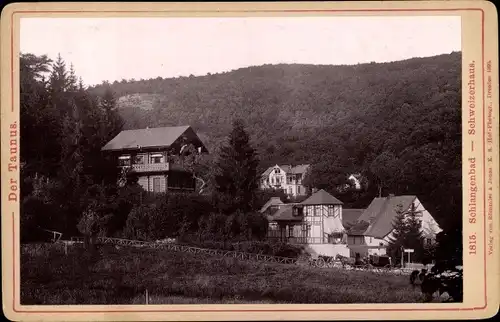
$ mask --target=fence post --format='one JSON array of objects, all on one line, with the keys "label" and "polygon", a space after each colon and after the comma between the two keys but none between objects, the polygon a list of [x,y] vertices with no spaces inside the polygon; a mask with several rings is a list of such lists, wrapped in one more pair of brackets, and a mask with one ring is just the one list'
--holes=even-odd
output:
[{"label": "fence post", "polygon": [[146,305],[150,304],[149,303],[149,296],[148,291],[146,288],[145,297]]}]

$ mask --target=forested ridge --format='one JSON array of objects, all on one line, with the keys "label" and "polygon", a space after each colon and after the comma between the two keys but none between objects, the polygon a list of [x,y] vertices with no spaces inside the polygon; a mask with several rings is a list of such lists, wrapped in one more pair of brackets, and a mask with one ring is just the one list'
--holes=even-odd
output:
[{"label": "forested ridge", "polygon": [[[416,194],[442,226],[461,221],[461,52],[387,63],[375,63],[344,66],[285,64],[249,67],[227,72],[197,77],[160,78],[145,80],[125,80],[94,86],[90,91],[101,95],[108,85],[118,98],[119,111],[125,122],[125,128],[157,127],[189,124],[195,129],[212,153],[216,153],[231,127],[231,120],[238,118],[244,119],[260,160],[259,172],[274,164],[310,163],[314,168],[307,181],[312,185],[332,191],[349,207],[365,207],[381,190],[383,194]],[[347,176],[352,173],[363,174],[364,188],[361,192],[336,192],[335,187],[346,182]]]},{"label": "forested ridge", "polygon": [[[261,234],[260,217],[233,211],[242,207],[227,201],[236,200],[229,187],[246,185],[246,177],[234,177],[230,170],[236,163],[229,156],[257,150],[251,167],[243,171],[254,186],[254,175],[275,164],[310,163],[313,169],[304,182],[309,186],[325,189],[344,202],[344,208],[364,208],[379,194],[413,194],[419,198],[446,232],[440,237],[441,253],[461,253],[462,192],[461,180],[461,53],[457,53],[388,63],[373,63],[350,66],[270,65],[242,68],[234,71],[197,77],[183,77],[171,79],[127,80],[87,88],[60,56],[54,63],[47,56],[21,55],[21,114],[22,236],[30,236],[37,226],[73,234],[91,235],[102,234],[134,238],[160,238],[198,232],[231,236]],[[122,188],[116,186],[116,162],[101,152],[101,147],[123,129],[166,126],[191,125],[211,151],[211,157],[197,165],[197,175],[209,184],[204,195],[172,196],[153,202],[143,199],[142,189],[132,181]],[[252,188],[237,200],[253,203],[247,211],[251,214],[270,197],[264,192],[254,198]],[[349,174],[360,174],[363,189],[337,189],[346,185]],[[250,146],[235,143],[234,132],[245,139],[248,130]],[[227,209],[230,214],[218,215],[216,210]],[[229,230],[217,231],[225,221]],[[230,151],[219,148],[229,142]],[[235,128],[237,118],[245,121]]]}]

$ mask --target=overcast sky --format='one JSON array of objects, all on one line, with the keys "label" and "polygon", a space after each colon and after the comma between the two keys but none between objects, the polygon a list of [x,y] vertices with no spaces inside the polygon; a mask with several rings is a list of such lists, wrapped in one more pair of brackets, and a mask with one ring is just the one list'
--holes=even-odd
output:
[{"label": "overcast sky", "polygon": [[53,60],[59,52],[68,65],[73,62],[76,73],[89,86],[106,80],[112,82],[116,80],[184,76],[214,73],[255,65],[283,63],[328,64],[332,65],[395,61],[415,57],[425,57],[461,50],[461,17],[444,16],[424,17],[407,16],[403,17],[330,17],[194,18],[21,18],[21,53],[46,54]]}]

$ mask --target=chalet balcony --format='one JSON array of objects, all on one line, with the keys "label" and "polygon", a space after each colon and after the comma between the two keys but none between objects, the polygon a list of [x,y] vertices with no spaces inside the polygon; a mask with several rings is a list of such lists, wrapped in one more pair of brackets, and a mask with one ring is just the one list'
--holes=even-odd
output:
[{"label": "chalet balcony", "polygon": [[137,173],[154,172],[164,172],[169,170],[169,163],[155,163],[151,164],[136,164],[125,166],[121,166],[124,168],[130,168],[133,172]]}]

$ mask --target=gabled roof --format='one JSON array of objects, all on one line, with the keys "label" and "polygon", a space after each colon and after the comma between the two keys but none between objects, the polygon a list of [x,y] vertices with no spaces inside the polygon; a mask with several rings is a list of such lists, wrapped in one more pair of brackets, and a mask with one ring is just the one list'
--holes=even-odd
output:
[{"label": "gabled roof", "polygon": [[307,199],[300,204],[307,205],[336,205],[334,204],[342,205],[343,203],[339,200],[324,190],[322,189],[312,195]]},{"label": "gabled roof", "polygon": [[342,211],[342,222],[344,226],[350,225],[354,225],[360,216],[361,216],[365,209],[347,209],[343,208]]},{"label": "gabled roof", "polygon": [[[398,206],[401,205],[404,210],[406,210],[410,207],[411,203],[415,201],[416,196],[412,195],[405,195],[401,196],[393,196],[381,198],[375,198],[363,213],[358,219],[359,224],[353,227],[351,234],[361,234],[366,236],[370,236],[378,238],[383,238],[389,234],[393,229],[393,222],[397,215]],[[362,226],[368,224],[368,226],[364,232],[360,231]]]},{"label": "gabled roof", "polygon": [[288,174],[301,174],[305,173],[310,166],[309,164],[303,164],[295,166],[289,165],[276,165],[271,167],[270,167],[263,172],[261,176],[268,176],[272,171],[274,169],[278,166],[282,171]]},{"label": "gabled roof", "polygon": [[280,168],[286,173],[290,173],[292,168],[292,166],[290,165],[279,165]]},{"label": "gabled roof", "polygon": [[278,205],[282,205],[284,204],[279,197],[271,197],[266,203],[260,210],[261,213],[265,212],[269,207]]},{"label": "gabled roof", "polygon": [[269,176],[269,175],[272,171],[274,168],[275,167],[270,167],[263,173],[262,173],[261,177],[265,177]]},{"label": "gabled roof", "polygon": [[305,173],[310,166],[311,165],[305,164],[300,164],[302,165],[298,165],[292,168],[291,171],[294,174],[301,174]]},{"label": "gabled roof", "polygon": [[301,205],[291,204],[286,204],[282,206],[281,206],[279,210],[278,210],[272,215],[268,216],[268,220],[271,221],[302,221],[303,219],[303,215],[293,215],[293,208]]},{"label": "gabled roof", "polygon": [[189,126],[176,126],[174,127],[167,127],[151,128],[131,130],[126,130],[121,132],[105,145],[102,149],[103,151],[108,150],[113,150],[132,149],[152,147],[169,147],[182,135],[191,127]]}]

